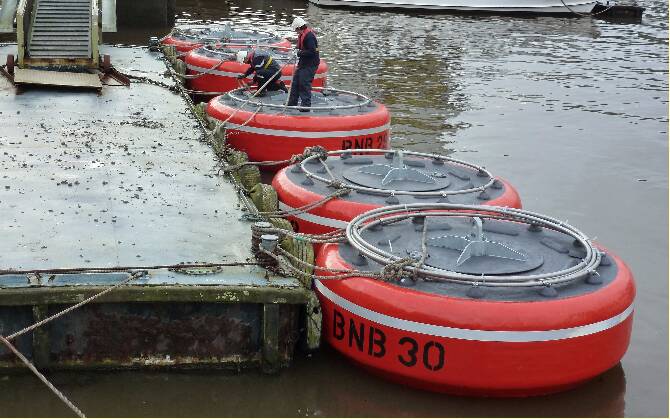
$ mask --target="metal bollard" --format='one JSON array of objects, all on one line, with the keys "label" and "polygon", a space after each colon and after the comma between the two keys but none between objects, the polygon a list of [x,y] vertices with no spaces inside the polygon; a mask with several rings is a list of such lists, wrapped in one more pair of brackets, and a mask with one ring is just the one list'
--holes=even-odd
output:
[{"label": "metal bollard", "polygon": [[251,227],[251,249],[255,256],[259,251],[259,246],[261,242],[261,235],[268,234],[272,233],[271,229],[273,228],[272,223],[262,221],[254,223]]},{"label": "metal bollard", "polygon": [[149,41],[148,46],[150,51],[155,52],[159,51],[160,46],[158,37],[154,36],[149,37]]},{"label": "metal bollard", "polygon": [[263,234],[260,238],[259,248],[266,252],[259,251],[256,256],[261,265],[267,269],[271,270],[275,270],[277,268],[278,264],[277,260],[265,252],[276,254],[279,239],[277,235],[271,234]]}]

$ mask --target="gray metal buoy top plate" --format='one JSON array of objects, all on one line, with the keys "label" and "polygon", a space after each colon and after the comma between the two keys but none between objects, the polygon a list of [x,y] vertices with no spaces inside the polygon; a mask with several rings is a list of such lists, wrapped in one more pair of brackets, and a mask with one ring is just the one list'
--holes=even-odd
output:
[{"label": "gray metal buoy top plate", "polygon": [[284,106],[287,102],[288,94],[282,91],[267,92],[264,96],[251,97],[254,93],[245,88],[240,88],[220,96],[216,99],[221,103],[234,108],[241,108],[246,111],[254,112],[261,106],[260,112],[264,114],[291,115],[296,115],[313,117],[332,116],[342,116],[368,114],[378,109],[381,105],[363,95],[353,92],[343,90],[326,88],[322,89],[313,89],[310,113],[303,113],[297,109]]},{"label": "gray metal buoy top plate", "polygon": [[481,167],[444,156],[416,152],[395,150],[356,149],[328,152],[327,158],[311,157],[287,170],[287,177],[293,182],[311,191],[325,196],[333,192],[333,183],[353,190],[353,192],[339,199],[369,204],[388,205],[419,202],[479,204],[500,197],[505,191],[503,183],[493,178],[491,173]]},{"label": "gray metal buoy top plate", "polygon": [[281,37],[270,32],[262,31],[252,29],[234,28],[229,25],[210,25],[206,26],[199,26],[179,28],[172,34],[172,38],[197,42],[203,42],[207,43],[214,42],[234,42],[253,45],[259,44],[264,45],[271,44],[282,41]]},{"label": "gray metal buoy top plate", "polygon": [[353,220],[347,229],[348,243],[340,244],[339,253],[344,260],[358,270],[381,270],[385,265],[403,260],[412,260],[412,279],[397,278],[399,284],[410,285],[418,291],[461,297],[474,297],[473,288],[477,288],[476,298],[499,300],[529,301],[578,295],[594,291],[612,282],[616,276],[617,270],[610,257],[598,251],[581,232],[556,220],[521,210],[446,204],[416,204],[407,206],[401,205],[373,210]]}]

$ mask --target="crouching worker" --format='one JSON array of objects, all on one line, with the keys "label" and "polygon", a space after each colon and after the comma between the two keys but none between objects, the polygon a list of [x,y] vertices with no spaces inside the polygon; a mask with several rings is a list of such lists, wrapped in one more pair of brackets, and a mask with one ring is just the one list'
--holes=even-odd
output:
[{"label": "crouching worker", "polygon": [[264,96],[267,91],[274,91],[281,90],[288,93],[288,90],[281,80],[281,67],[271,56],[267,51],[252,50],[247,53],[246,51],[239,51],[237,54],[237,61],[241,63],[251,64],[246,72],[237,76],[238,79],[243,79],[254,73],[253,81],[258,85],[259,92],[255,96]]},{"label": "crouching worker", "polygon": [[[294,72],[289,100],[287,104],[295,107],[298,103],[298,96],[300,99],[300,105],[303,107],[311,107],[312,83],[320,62],[317,38],[312,30],[307,25],[307,21],[297,16],[293,21],[291,26],[298,34],[297,47],[298,63]],[[299,109],[307,113],[308,109]]]}]

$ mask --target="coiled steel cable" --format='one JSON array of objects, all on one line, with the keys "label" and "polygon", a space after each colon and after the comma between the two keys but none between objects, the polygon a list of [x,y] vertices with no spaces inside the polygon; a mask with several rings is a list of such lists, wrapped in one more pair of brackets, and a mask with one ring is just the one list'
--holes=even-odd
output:
[{"label": "coiled steel cable", "polygon": [[[391,190],[367,187],[349,182],[343,184],[346,188],[358,191],[365,191],[382,194],[422,196],[433,196],[437,197],[444,196],[463,194],[482,191],[494,184],[496,180],[490,172],[483,167],[467,162],[435,154],[410,151],[403,151],[403,154],[413,156],[429,158],[468,167],[482,173],[489,178],[489,181],[480,186],[461,190],[445,191],[432,191],[422,192],[395,190]],[[327,156],[338,156],[345,153],[366,154],[381,154],[392,153],[394,150],[382,149],[349,149],[345,150],[328,151]],[[306,165],[320,156],[311,156],[304,159],[300,164],[300,168],[306,176],[314,180],[328,184],[333,182],[331,173],[331,179],[327,179],[309,170]],[[325,172],[330,172],[327,168]]]},{"label": "coiled steel cable", "polygon": [[476,275],[459,273],[429,266],[407,266],[406,269],[423,277],[433,280],[470,285],[476,284],[481,286],[498,287],[522,287],[563,284],[577,280],[594,273],[600,263],[601,255],[588,237],[575,228],[556,219],[529,211],[502,207],[450,204],[419,204],[396,205],[374,209],[358,216],[351,221],[346,228],[346,236],[349,243],[363,255],[383,265],[397,262],[400,258],[369,243],[362,237],[361,232],[381,223],[398,222],[414,216],[429,217],[475,217],[510,221],[543,227],[571,236],[585,251],[585,255],[581,262],[572,267],[553,272],[530,275]]}]

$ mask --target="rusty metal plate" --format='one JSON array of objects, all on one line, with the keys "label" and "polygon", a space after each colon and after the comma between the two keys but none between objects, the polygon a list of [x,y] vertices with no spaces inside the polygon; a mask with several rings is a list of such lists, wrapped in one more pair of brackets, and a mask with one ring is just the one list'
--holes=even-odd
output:
[{"label": "rusty metal plate", "polygon": [[[105,363],[118,366],[182,366],[201,363],[218,363],[238,357],[247,358],[259,353],[261,346],[262,305],[254,304],[202,304],[196,303],[164,304],[138,303],[134,304],[97,304],[86,306],[44,327],[49,333],[50,360],[53,365],[65,367],[69,365]],[[67,306],[54,305],[49,307],[49,314],[54,314]]]},{"label": "rusty metal plate", "polygon": [[16,69],[15,72],[14,82],[17,84],[27,84],[72,87],[98,89],[102,89],[102,84],[98,75],[89,73],[79,73],[39,70],[27,69]]}]

